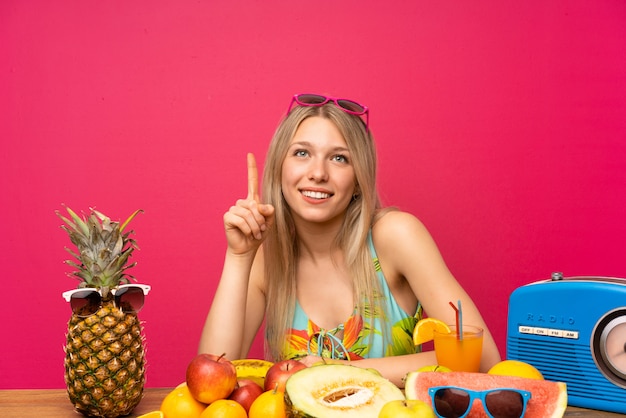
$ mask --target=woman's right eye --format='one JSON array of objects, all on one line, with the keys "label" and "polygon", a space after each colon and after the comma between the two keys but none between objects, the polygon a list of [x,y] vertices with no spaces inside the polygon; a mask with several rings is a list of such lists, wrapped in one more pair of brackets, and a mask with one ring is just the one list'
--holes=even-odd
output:
[{"label": "woman's right eye", "polygon": [[302,157],[306,157],[308,154],[309,153],[305,150],[299,149],[295,151],[294,152],[294,156]]}]

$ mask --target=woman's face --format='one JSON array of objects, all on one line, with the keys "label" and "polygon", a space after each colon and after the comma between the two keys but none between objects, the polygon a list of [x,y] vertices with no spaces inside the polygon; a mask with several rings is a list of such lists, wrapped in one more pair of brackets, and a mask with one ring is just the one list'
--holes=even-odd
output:
[{"label": "woman's face", "polygon": [[301,220],[312,222],[324,222],[341,221],[356,189],[355,184],[355,176],[350,153],[344,139],[336,127],[330,120],[318,116],[305,119],[300,125],[295,135],[292,139],[282,166],[282,193],[296,221]]}]

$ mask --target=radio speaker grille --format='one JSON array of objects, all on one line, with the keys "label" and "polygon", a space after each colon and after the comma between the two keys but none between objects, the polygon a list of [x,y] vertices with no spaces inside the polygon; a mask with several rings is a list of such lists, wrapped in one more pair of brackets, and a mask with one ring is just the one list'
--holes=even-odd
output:
[{"label": "radio speaker grille", "polygon": [[614,398],[617,402],[620,398],[626,401],[626,395],[623,389],[616,386],[608,381],[597,369],[590,352],[589,346],[559,343],[547,338],[527,338],[519,337],[507,339],[507,357],[529,363],[536,367],[544,376],[548,380],[559,381],[567,383],[568,397],[572,397],[596,399],[600,396]]}]

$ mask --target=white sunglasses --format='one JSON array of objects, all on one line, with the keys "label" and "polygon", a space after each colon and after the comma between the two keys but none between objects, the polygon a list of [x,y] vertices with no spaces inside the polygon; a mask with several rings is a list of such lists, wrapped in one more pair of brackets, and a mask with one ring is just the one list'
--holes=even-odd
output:
[{"label": "white sunglasses", "polygon": [[[87,317],[97,312],[102,305],[102,294],[101,289],[91,288],[80,288],[63,292],[62,296],[69,302],[73,313],[79,317]],[[114,302],[116,306],[126,313],[136,313],[140,311],[144,304],[145,297],[151,289],[151,285],[139,284],[125,284],[109,290],[114,297]]]}]

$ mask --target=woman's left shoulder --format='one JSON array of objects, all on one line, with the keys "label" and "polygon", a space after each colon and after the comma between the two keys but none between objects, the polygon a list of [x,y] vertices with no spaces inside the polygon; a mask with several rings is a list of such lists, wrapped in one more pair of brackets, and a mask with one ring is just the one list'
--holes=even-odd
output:
[{"label": "woman's left shoulder", "polygon": [[405,231],[407,228],[412,229],[420,229],[425,228],[423,223],[413,214],[396,209],[389,209],[381,213],[371,229],[376,232],[383,234],[395,234],[401,231]]},{"label": "woman's left shoulder", "polygon": [[396,237],[408,233],[413,234],[418,231],[425,231],[426,229],[424,225],[417,217],[410,213],[397,210],[387,210],[381,213],[372,228],[373,234],[382,237]]}]

